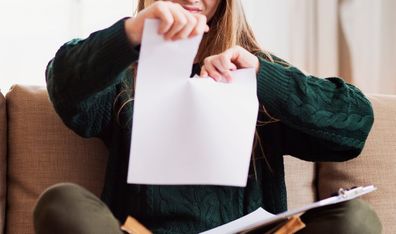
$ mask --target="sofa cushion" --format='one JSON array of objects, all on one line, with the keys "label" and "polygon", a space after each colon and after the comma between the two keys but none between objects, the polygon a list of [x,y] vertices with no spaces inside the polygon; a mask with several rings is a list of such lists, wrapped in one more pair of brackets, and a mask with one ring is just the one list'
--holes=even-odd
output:
[{"label": "sofa cushion", "polygon": [[39,195],[48,187],[59,182],[72,182],[82,185],[97,195],[100,195],[103,184],[107,151],[103,143],[97,139],[83,139],[67,128],[53,110],[47,95],[46,89],[42,87],[32,87],[15,85],[6,96],[7,104],[9,133],[8,173],[7,220],[6,229],[7,233],[33,233],[32,216],[32,210]]},{"label": "sofa cushion", "polygon": [[373,105],[375,117],[374,125],[370,133],[362,154],[356,159],[342,163],[321,163],[319,166],[319,185],[318,187],[320,198],[324,198],[329,196],[329,194],[341,187],[348,187],[373,184],[378,188],[378,190],[361,198],[370,202],[377,212],[384,226],[383,233],[396,233],[396,226],[393,224],[396,219],[396,199],[394,199],[396,192],[396,172],[395,168],[396,162],[396,96],[371,95],[369,98]]},{"label": "sofa cushion", "polygon": [[0,233],[4,233],[3,232],[5,217],[5,212],[6,186],[6,168],[7,160],[6,162],[7,144],[7,140],[6,142],[7,135],[7,131],[6,110],[6,106],[5,99],[2,93],[0,91]]}]

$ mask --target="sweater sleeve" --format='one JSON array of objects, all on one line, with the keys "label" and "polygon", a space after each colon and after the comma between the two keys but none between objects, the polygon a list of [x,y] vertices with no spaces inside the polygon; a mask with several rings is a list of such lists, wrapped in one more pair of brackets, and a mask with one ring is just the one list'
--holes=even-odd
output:
[{"label": "sweater sleeve", "polygon": [[362,92],[352,85],[346,83],[341,79],[336,77],[323,79],[312,76],[306,75],[296,68],[292,66],[287,67],[259,58],[260,67],[257,79],[257,89],[259,101],[271,116],[280,120],[281,125],[282,153],[292,155],[308,161],[344,161],[359,155],[374,121],[372,106]]},{"label": "sweater sleeve", "polygon": [[139,53],[137,47],[130,44],[126,35],[124,27],[124,18],[110,27],[100,31],[93,33],[87,38],[83,40],[76,39],[69,42],[62,46],[58,51],[54,59],[49,62],[46,72],[47,88],[50,98],[56,111],[67,126],[81,136],[86,137],[98,136],[111,120],[112,115],[113,101],[117,93],[117,86],[127,78],[125,74],[128,67],[138,59]]}]

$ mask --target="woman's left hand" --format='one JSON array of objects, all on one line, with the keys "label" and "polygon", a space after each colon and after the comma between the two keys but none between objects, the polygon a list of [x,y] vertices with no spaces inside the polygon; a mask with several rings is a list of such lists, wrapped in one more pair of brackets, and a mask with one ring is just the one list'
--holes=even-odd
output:
[{"label": "woman's left hand", "polygon": [[259,67],[259,61],[257,57],[245,49],[239,46],[235,46],[219,54],[208,57],[204,60],[204,65],[202,66],[200,76],[202,77],[206,77],[208,76],[212,78],[216,81],[232,82],[231,72],[237,69],[244,68],[255,68],[257,74]]}]

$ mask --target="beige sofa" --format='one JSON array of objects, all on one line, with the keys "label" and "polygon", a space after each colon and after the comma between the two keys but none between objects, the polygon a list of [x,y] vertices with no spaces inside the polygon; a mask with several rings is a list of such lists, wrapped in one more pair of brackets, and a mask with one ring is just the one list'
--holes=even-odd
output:
[{"label": "beige sofa", "polygon": [[[4,233],[18,234],[33,233],[32,224],[32,209],[38,196],[44,189],[53,184],[66,181],[74,182],[86,187],[96,194],[100,193],[103,182],[107,153],[105,147],[99,140],[93,139],[88,140],[79,137],[65,127],[53,110],[44,87],[31,87],[16,85],[8,93],[5,98],[0,93],[0,225],[5,229]],[[289,207],[296,207],[313,201],[319,198],[325,198],[340,187],[350,187],[356,185],[375,184],[379,190],[363,197],[370,202],[377,211],[384,225],[384,233],[396,233],[396,172],[394,168],[396,164],[396,96],[370,95],[370,99],[373,103],[375,114],[375,123],[363,153],[359,158],[343,163],[322,163],[316,164],[300,161],[290,157],[286,157],[286,171],[289,199]]]}]

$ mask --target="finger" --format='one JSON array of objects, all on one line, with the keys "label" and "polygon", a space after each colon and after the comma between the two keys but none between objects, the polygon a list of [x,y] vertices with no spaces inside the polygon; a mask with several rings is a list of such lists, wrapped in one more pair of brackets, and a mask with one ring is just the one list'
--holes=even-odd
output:
[{"label": "finger", "polygon": [[174,19],[173,25],[171,27],[164,35],[165,39],[171,39],[187,25],[188,21],[185,10],[178,4],[173,4],[173,5],[170,9]]},{"label": "finger", "polygon": [[[165,2],[160,1],[156,3],[153,15],[152,17],[154,18],[158,18],[160,21],[159,29],[158,32],[159,34],[163,34],[167,32],[170,29],[174,22],[174,18],[169,8],[169,4]],[[151,18],[150,16],[147,17]]]},{"label": "finger", "polygon": [[225,79],[226,84],[227,83],[231,83],[233,80],[233,78],[230,70],[227,70],[223,71],[222,75]]},{"label": "finger", "polygon": [[198,23],[196,18],[191,14],[186,14],[187,22],[185,26],[176,34],[172,37],[172,40],[183,39],[187,38],[189,36],[196,26],[197,22]]},{"label": "finger", "polygon": [[202,77],[208,77],[208,73],[205,67],[206,66],[202,66],[201,68],[200,77],[204,78]]},{"label": "finger", "polygon": [[207,61],[209,62],[205,62],[206,71],[207,71],[209,77],[213,78],[216,81],[221,81],[222,77],[222,76],[217,70],[213,64],[214,63]]},{"label": "finger", "polygon": [[244,68],[249,67],[248,63],[246,63],[246,53],[244,52],[248,52],[245,49],[239,46],[235,46],[235,47],[228,49],[227,52],[229,55],[232,62],[237,65],[238,68]]},{"label": "finger", "polygon": [[207,20],[206,16],[202,15],[195,15],[197,22],[194,29],[189,36],[189,37],[193,37],[197,35],[203,34],[204,32],[208,32],[209,30],[209,26],[207,24]]},{"label": "finger", "polygon": [[205,32],[209,32],[210,29],[208,25],[206,25],[204,31]]},{"label": "finger", "polygon": [[233,63],[231,57],[233,56],[227,51],[225,51],[225,52],[219,55],[219,60],[224,68],[228,70],[229,70],[233,71],[237,69],[237,66]]},{"label": "finger", "polygon": [[216,59],[214,59],[212,63],[213,65],[220,74],[225,80],[225,82],[232,82],[233,79],[231,75],[230,68],[227,63],[227,65],[222,64],[224,63],[221,58],[223,56],[217,56]]}]

